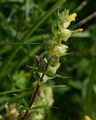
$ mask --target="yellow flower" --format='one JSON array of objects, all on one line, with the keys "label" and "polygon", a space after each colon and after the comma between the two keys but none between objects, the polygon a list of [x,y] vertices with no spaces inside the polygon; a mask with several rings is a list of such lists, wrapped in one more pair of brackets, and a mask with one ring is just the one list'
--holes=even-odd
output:
[{"label": "yellow flower", "polygon": [[75,19],[77,15],[78,14],[74,13],[70,15],[69,18],[70,21],[75,21]]},{"label": "yellow flower", "polygon": [[84,120],[92,120],[89,116],[85,115],[84,118]]},{"label": "yellow flower", "polygon": [[80,28],[73,31],[74,32],[79,32],[84,31],[82,30],[84,29]]}]

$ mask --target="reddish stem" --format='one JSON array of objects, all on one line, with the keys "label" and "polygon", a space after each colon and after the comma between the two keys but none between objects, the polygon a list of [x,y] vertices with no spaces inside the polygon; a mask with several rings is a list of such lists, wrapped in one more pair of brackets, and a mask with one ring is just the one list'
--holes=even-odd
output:
[{"label": "reddish stem", "polygon": [[[29,109],[30,109],[33,104],[34,101],[39,90],[39,87],[41,86],[37,85],[31,97],[29,104]],[[27,110],[26,111],[24,115],[21,119],[21,120],[25,120],[25,119],[27,116],[29,112],[29,110]]]},{"label": "reddish stem", "polygon": [[[21,120],[25,120],[28,114],[31,107],[32,107],[33,103],[35,100],[37,94],[39,90],[40,86],[41,85],[37,84],[36,88],[35,88],[33,93],[32,94],[31,98],[29,102],[29,109],[27,110],[26,111],[24,115],[21,119]],[[43,80],[43,76],[44,78],[45,73],[42,73],[41,77],[40,78],[40,82],[44,81]],[[47,71],[48,64],[46,65],[46,69]]]}]

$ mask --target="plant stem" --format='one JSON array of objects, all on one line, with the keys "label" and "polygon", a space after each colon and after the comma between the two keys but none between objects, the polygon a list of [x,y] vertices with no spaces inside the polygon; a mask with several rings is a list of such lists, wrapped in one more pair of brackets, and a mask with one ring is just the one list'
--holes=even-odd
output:
[{"label": "plant stem", "polygon": [[[28,114],[30,109],[32,106],[34,102],[40,87],[40,84],[37,84],[36,88],[35,88],[33,93],[32,94],[31,98],[29,102],[29,109],[27,109],[24,115],[21,119],[21,120],[25,120]],[[43,80],[43,78],[45,74],[45,72],[43,74],[42,72],[42,74],[39,81],[42,82]],[[47,63],[45,71],[47,70],[48,66],[48,65]]]},{"label": "plant stem", "polygon": [[29,104],[29,109],[27,110],[26,111],[24,115],[21,119],[21,120],[25,120],[25,119],[27,116],[29,112],[29,110],[33,104],[34,101],[39,90],[40,86],[38,85],[37,85],[31,97]]}]

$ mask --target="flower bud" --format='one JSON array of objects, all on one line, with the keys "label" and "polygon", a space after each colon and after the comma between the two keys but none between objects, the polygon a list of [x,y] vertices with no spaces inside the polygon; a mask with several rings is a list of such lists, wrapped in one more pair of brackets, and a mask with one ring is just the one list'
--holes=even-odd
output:
[{"label": "flower bud", "polygon": [[46,61],[41,58],[42,57],[36,56],[35,55],[34,62],[34,66],[41,72],[45,71],[47,65]]},{"label": "flower bud", "polygon": [[57,71],[60,66],[60,63],[59,63],[54,67],[50,65],[48,67],[47,71],[47,75],[52,76],[54,76],[55,75]]},{"label": "flower bud", "polygon": [[69,39],[72,34],[72,31],[71,31],[67,29],[63,29],[60,31],[60,35],[59,39],[66,41]]},{"label": "flower bud", "polygon": [[44,46],[45,50],[48,50],[53,48],[53,43],[51,39],[48,39],[44,40],[43,44],[44,42]]},{"label": "flower bud", "polygon": [[48,61],[50,65],[55,66],[56,66],[59,61],[59,59],[54,53],[50,53],[48,56]]},{"label": "flower bud", "polygon": [[45,87],[44,89],[43,87],[44,97],[45,99],[46,97],[47,104],[50,106],[52,106],[53,102],[54,102],[53,95],[52,87]]},{"label": "flower bud", "polygon": [[56,56],[60,57],[66,54],[66,52],[68,48],[68,46],[61,44],[59,46],[55,46],[55,49],[54,47],[53,51],[56,55]]}]

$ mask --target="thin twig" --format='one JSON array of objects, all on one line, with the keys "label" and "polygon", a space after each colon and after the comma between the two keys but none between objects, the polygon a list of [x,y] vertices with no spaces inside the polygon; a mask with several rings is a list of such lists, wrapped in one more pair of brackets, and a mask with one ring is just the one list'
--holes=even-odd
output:
[{"label": "thin twig", "polygon": [[77,12],[81,10],[87,5],[88,1],[89,0],[85,0],[76,8],[75,12],[76,10]]},{"label": "thin twig", "polygon": [[83,25],[95,17],[96,17],[96,10],[95,12],[91,14],[79,22],[73,27],[76,28],[77,28],[81,26],[82,25]]}]

